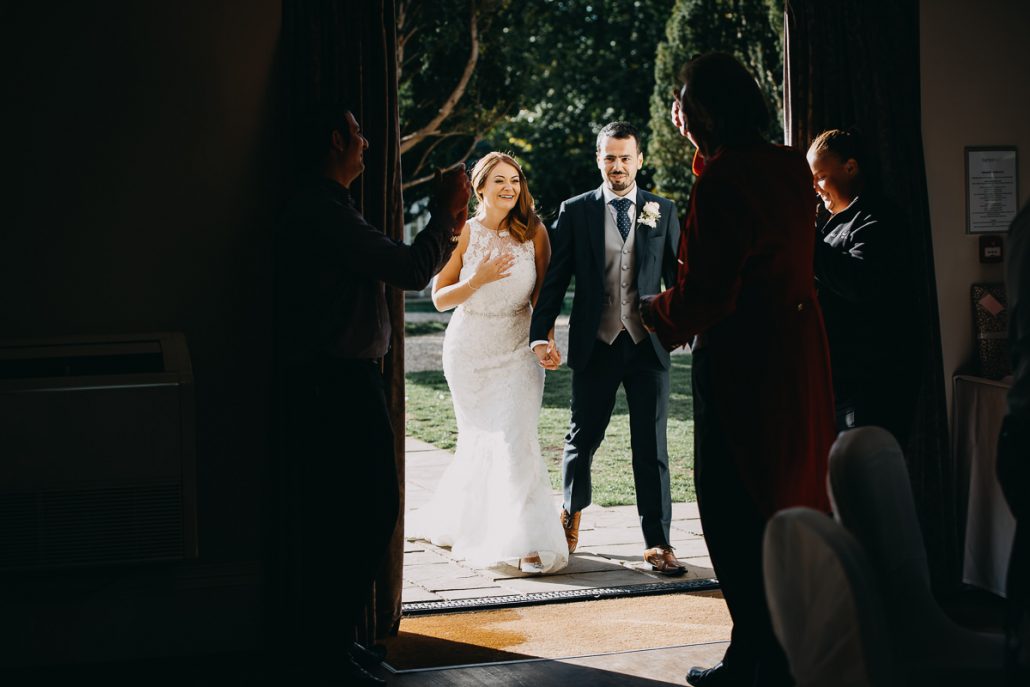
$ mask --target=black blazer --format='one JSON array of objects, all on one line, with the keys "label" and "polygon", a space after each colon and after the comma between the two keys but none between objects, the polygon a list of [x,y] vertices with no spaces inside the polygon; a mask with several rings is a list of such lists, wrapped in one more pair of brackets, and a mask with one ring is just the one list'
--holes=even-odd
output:
[{"label": "black blazer", "polygon": [[[571,369],[586,365],[598,334],[605,295],[604,273],[605,207],[603,191],[599,188],[562,202],[556,225],[549,233],[552,250],[551,259],[532,318],[529,341],[545,340],[560,311],[571,278],[575,275],[576,285],[570,322],[570,337],[567,361]],[[678,266],[677,255],[680,233],[675,205],[672,201],[641,190],[638,185],[636,196],[637,220],[646,202],[656,201],[660,205],[660,217],[655,228],[637,222],[634,238],[637,292],[641,297],[661,293],[661,279],[667,288],[675,284]],[[669,354],[652,332],[650,338],[663,368],[669,367]]]},{"label": "black blazer", "polygon": [[899,395],[913,383],[912,374],[919,369],[919,319],[916,314],[914,272],[908,239],[909,230],[902,211],[884,197],[867,191],[844,210],[830,218],[818,232],[814,255],[814,263],[818,294],[829,344],[834,387],[838,400],[852,399],[871,382],[894,387]]}]

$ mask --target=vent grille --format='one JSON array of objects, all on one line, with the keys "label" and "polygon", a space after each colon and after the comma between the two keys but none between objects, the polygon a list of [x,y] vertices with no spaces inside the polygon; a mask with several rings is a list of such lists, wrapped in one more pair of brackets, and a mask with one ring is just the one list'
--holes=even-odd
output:
[{"label": "vent grille", "polygon": [[0,570],[35,568],[56,568],[72,566],[178,559],[184,558],[182,489],[179,483],[10,494],[0,493]]}]

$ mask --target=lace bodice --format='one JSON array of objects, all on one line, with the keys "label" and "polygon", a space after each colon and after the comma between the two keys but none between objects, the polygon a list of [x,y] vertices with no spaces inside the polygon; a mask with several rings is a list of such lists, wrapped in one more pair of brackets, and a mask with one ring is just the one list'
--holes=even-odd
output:
[{"label": "lace bodice", "polygon": [[459,307],[470,313],[492,315],[499,315],[521,310],[528,307],[536,279],[535,251],[532,240],[520,243],[507,232],[496,232],[486,227],[476,218],[471,218],[466,229],[470,232],[468,245],[462,259],[463,263],[459,279],[464,280],[473,275],[482,261],[496,255],[501,251],[512,252],[516,258],[506,278],[480,286],[478,290]]}]

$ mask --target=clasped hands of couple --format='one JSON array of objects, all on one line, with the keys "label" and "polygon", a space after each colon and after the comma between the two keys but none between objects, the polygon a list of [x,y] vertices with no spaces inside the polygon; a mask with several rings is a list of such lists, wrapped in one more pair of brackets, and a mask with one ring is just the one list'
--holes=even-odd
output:
[{"label": "clasped hands of couple", "polygon": [[[547,370],[555,370],[561,365],[561,353],[557,346],[555,341],[553,327],[549,334],[547,343],[538,343],[533,347],[533,351],[536,355],[541,366]],[[640,309],[642,316],[648,308],[652,297],[640,298]],[[648,318],[643,317],[643,324],[646,330],[650,332],[656,331]]]}]

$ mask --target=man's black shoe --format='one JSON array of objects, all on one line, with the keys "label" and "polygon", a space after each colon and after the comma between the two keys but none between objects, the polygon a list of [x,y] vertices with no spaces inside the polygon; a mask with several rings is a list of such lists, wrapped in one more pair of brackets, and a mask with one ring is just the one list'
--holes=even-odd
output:
[{"label": "man's black shoe", "polygon": [[385,658],[387,653],[386,647],[380,644],[374,644],[370,647],[366,647],[356,642],[352,644],[349,652],[352,658],[363,668],[367,670],[373,669],[381,665]]},{"label": "man's black shoe", "polygon": [[367,671],[352,658],[348,654],[348,658],[343,663],[343,668],[341,677],[343,685],[352,685],[355,687],[372,687],[386,684],[385,680],[375,676]]},{"label": "man's black shoe", "polygon": [[724,663],[721,662],[710,668],[692,667],[686,677],[686,682],[694,687],[735,687],[746,683],[743,681],[739,680],[740,675],[735,674],[728,670]]}]

